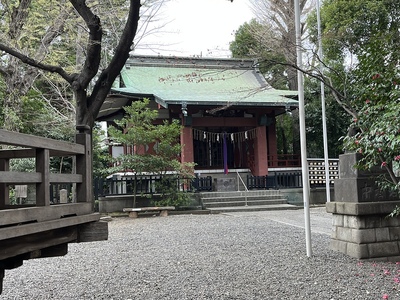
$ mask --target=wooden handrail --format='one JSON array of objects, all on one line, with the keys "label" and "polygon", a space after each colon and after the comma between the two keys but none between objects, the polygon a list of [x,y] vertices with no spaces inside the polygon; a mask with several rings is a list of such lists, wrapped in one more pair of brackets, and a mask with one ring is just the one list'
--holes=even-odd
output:
[{"label": "wooden handrail", "polygon": [[85,154],[85,149],[84,145],[80,145],[76,143],[69,142],[56,140],[51,139],[42,137],[8,131],[0,129],[0,144],[10,145],[31,148],[40,148],[57,151],[61,154],[61,153],[66,155],[73,154]]},{"label": "wooden handrail", "polygon": [[[17,184],[33,184],[42,182],[41,173],[35,172],[12,172],[0,171],[0,183]],[[82,174],[64,174],[50,173],[49,183],[82,183]]]}]

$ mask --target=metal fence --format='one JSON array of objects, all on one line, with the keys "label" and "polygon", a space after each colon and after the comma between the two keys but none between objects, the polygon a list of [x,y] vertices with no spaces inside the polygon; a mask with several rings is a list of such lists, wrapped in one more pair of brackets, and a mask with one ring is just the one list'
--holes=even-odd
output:
[{"label": "metal fence", "polygon": [[102,196],[117,195],[150,194],[155,194],[159,193],[160,185],[162,184],[166,184],[176,188],[178,190],[185,192],[210,191],[212,190],[212,176],[189,178],[184,178],[177,176],[166,175],[162,176],[158,175],[140,176],[134,175],[136,176],[122,177],[113,177],[105,179],[99,178],[94,179],[94,192],[95,200]]},{"label": "metal fence", "polygon": [[302,176],[301,172],[286,173],[278,173],[278,172],[272,175],[263,176],[259,176],[247,175],[247,185],[248,189],[277,189],[294,188],[298,188],[302,187]]},{"label": "metal fence", "polygon": [[[169,174],[167,175],[132,175],[126,176],[116,175],[107,179],[97,178],[94,181],[94,192],[95,200],[102,196],[115,195],[152,194],[156,194],[162,180],[169,180],[171,186],[181,191],[190,192],[213,191],[213,181],[212,176],[207,176],[203,177],[197,176],[193,178],[184,178],[174,175]],[[247,175],[247,189],[277,189],[298,188],[302,188],[302,171],[287,172],[284,171],[265,176],[259,176]],[[325,164],[323,159],[308,159],[308,167],[309,171],[308,178],[310,183],[310,187],[325,187]],[[328,165],[330,185],[333,186],[334,179],[339,178],[339,166],[338,159],[329,159],[329,167]]]}]

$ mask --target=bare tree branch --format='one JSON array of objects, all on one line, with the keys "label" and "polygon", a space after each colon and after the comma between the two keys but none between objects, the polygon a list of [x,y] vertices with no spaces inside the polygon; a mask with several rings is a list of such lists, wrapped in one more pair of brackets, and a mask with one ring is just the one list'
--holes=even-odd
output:
[{"label": "bare tree branch", "polygon": [[323,82],[327,88],[329,88],[337,103],[349,114],[355,118],[357,118],[357,113],[351,108],[342,100],[346,100],[346,96],[336,89],[333,84],[331,78],[327,77],[320,72],[320,70],[307,70],[300,68],[295,64],[287,63],[281,62],[283,61],[271,60],[266,61],[273,64],[282,65],[295,69],[296,71],[300,71],[304,74],[308,76],[316,79],[319,81]]},{"label": "bare tree branch", "polygon": [[56,66],[40,63],[40,62],[33,59],[28,56],[21,53],[16,50],[9,47],[0,43],[0,50],[1,50],[17,58],[23,62],[33,67],[37,68],[53,73],[57,73],[68,82],[71,83],[73,82],[74,75],[69,75],[63,68]]}]

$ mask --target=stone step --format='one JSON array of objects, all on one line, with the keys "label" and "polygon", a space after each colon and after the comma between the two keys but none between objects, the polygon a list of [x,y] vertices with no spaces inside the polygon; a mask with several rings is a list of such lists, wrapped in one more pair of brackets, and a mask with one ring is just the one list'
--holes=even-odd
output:
[{"label": "stone step", "polygon": [[211,212],[210,213],[214,214],[223,213],[246,212],[262,211],[279,210],[292,210],[304,208],[301,206],[299,206],[287,204],[279,204],[275,205],[271,205],[239,206],[225,207],[209,208],[205,209]]},{"label": "stone step", "polygon": [[246,195],[250,196],[263,195],[267,196],[280,195],[280,191],[278,190],[252,190],[250,191],[240,191],[220,192],[201,192],[200,194],[202,198],[219,197],[242,196]]},{"label": "stone step", "polygon": [[240,210],[241,207],[245,211],[262,209],[262,210],[278,208],[283,209],[280,205],[287,205],[287,199],[282,196],[279,190],[255,190],[253,191],[241,191],[219,192],[211,192],[201,193],[202,202],[205,209],[209,209],[215,211],[222,210],[226,210],[227,207],[233,207],[234,210]]},{"label": "stone step", "polygon": [[223,203],[226,202],[245,201],[247,197],[248,202],[249,201],[257,201],[257,200],[261,201],[265,201],[282,200],[286,201],[287,200],[281,196],[283,195],[251,195],[245,196],[237,195],[239,196],[216,197],[212,197],[202,198],[203,203],[206,204],[212,202],[219,202]]},{"label": "stone step", "polygon": [[287,204],[287,200],[285,199],[267,200],[263,199],[257,200],[247,200],[247,201],[243,198],[232,201],[214,202],[210,202],[204,203],[203,201],[203,205],[206,209],[211,208],[221,207],[238,206],[253,206],[266,205],[270,205]]}]

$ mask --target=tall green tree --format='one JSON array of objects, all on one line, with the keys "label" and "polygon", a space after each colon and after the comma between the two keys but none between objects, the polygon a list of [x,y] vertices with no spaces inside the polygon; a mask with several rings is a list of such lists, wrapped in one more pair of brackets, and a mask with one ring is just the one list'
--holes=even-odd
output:
[{"label": "tall green tree", "polygon": [[[324,56],[323,64],[324,64],[325,75],[323,76],[316,70],[312,70],[314,77],[323,80],[332,93],[336,100],[348,114],[355,118],[357,114],[352,101],[356,92],[360,87],[355,80],[360,75],[356,75],[357,69],[363,70],[363,62],[360,62],[359,57],[363,55],[374,55],[371,49],[370,45],[376,41],[380,40],[382,48],[392,48],[389,43],[398,43],[399,37],[399,9],[397,1],[393,0],[374,1],[370,0],[363,1],[359,0],[350,1],[340,0],[325,0],[321,8],[322,34],[322,41]],[[317,38],[316,15],[315,13],[308,18],[310,37],[310,41],[317,45]],[[317,56],[316,60],[320,60]]]},{"label": "tall green tree", "polygon": [[325,0],[321,9],[324,52],[327,56],[324,60],[327,71],[325,77],[320,77],[331,86],[332,93],[352,119],[348,136],[344,138],[346,150],[359,152],[363,154],[363,158],[359,165],[360,168],[368,169],[373,166],[379,165],[387,171],[381,182],[382,186],[388,188],[399,191],[399,183],[398,178],[400,142],[398,126],[400,111],[399,99],[400,31],[400,8],[397,1],[391,0],[375,1],[369,0],[363,1]]},{"label": "tall green tree", "polygon": [[[235,40],[231,43],[230,48],[233,57],[241,58],[245,57],[257,59],[259,68],[273,88],[282,89],[297,90],[296,46],[294,1],[290,0],[251,0],[251,6],[256,16],[256,19],[242,25],[235,34]],[[300,140],[298,124],[298,115],[295,111],[290,119],[285,115],[277,117],[277,127],[278,149],[279,153],[288,154],[298,154],[300,151]],[[304,0],[300,0],[300,10],[303,18],[307,15],[311,7],[311,1]],[[302,36],[306,31],[304,25],[302,28]]]},{"label": "tall green tree", "polygon": [[[359,152],[363,155],[358,166],[363,169],[369,169],[376,166],[379,166],[386,171],[386,176],[380,176],[380,183],[383,188],[389,189],[395,191],[400,194],[400,182],[399,178],[400,170],[400,73],[398,68],[400,61],[399,44],[385,43],[382,39],[378,39],[374,42],[371,42],[368,47],[368,54],[363,54],[359,56],[360,63],[354,78],[360,88],[354,91],[354,98],[352,102],[356,111],[356,116],[351,124],[354,134],[344,138],[344,145],[347,150]],[[383,43],[386,47],[382,48]]]},{"label": "tall green tree", "polygon": [[[307,143],[307,153],[308,157],[320,158],[324,156],[323,135],[323,125],[320,81],[306,76],[305,81],[305,97],[306,101],[305,106],[306,131]],[[338,104],[329,92],[329,89],[325,89],[325,110],[327,134],[327,139],[328,153],[330,158],[338,158],[343,152],[343,144],[341,138],[347,132],[348,126],[349,116]]]},{"label": "tall green tree", "polygon": [[235,40],[230,43],[230,50],[233,58],[256,58],[259,62],[258,67],[267,79],[269,84],[274,88],[279,89],[288,89],[289,87],[288,78],[286,72],[286,66],[282,63],[276,63],[279,62],[284,62],[285,58],[282,52],[278,51],[278,39],[271,36],[274,32],[270,25],[263,25],[253,18],[249,23],[243,23],[235,33]]},{"label": "tall green tree", "polygon": [[[262,42],[262,52],[257,54],[263,54],[266,56],[258,56],[260,63],[263,62],[270,68],[276,69],[276,65],[281,65],[284,69],[284,75],[286,78],[286,85],[289,90],[297,90],[297,69],[292,67],[296,64],[296,45],[294,0],[251,0],[250,3],[256,17],[257,21],[261,26],[250,26],[251,34],[257,42]],[[306,16],[310,10],[311,0],[299,0],[301,16]],[[302,31],[302,35],[306,32],[303,26]],[[278,76],[283,76],[280,71]]]}]

